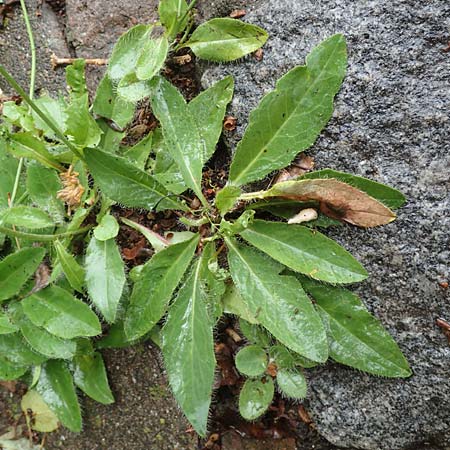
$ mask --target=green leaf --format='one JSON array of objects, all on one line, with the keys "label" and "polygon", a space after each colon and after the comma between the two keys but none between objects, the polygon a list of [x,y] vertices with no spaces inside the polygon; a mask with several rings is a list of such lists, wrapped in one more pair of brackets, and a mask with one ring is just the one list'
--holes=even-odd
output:
[{"label": "green leaf", "polygon": [[351,283],[361,281],[367,278],[367,272],[355,258],[338,244],[317,231],[298,225],[289,225],[285,223],[266,222],[261,220],[255,220],[248,228],[241,232],[241,236],[250,243],[283,264],[296,271],[307,275],[315,279],[333,283]]},{"label": "green leaf", "polygon": [[245,319],[241,318],[239,320],[239,327],[241,332],[246,339],[251,343],[257,344],[262,347],[266,347],[270,345],[272,339],[266,329],[256,323],[251,323]]},{"label": "green leaf", "polygon": [[188,105],[188,109],[191,115],[196,121],[200,135],[205,142],[205,153],[202,161],[204,165],[215,152],[216,145],[222,132],[223,124],[223,120],[226,110],[227,105],[232,99],[234,87],[234,81],[232,76],[228,76],[223,79],[198,95]]},{"label": "green leaf", "polygon": [[186,0],[160,0],[158,10],[159,15],[162,25],[166,28],[169,39],[175,38],[177,34],[183,31],[186,27],[189,18],[187,14],[188,6]]},{"label": "green leaf", "polygon": [[137,339],[152,329],[155,324],[161,319],[165,312],[175,290],[180,282],[192,259],[200,237],[197,235],[193,238],[184,242],[170,246],[154,255],[144,266],[134,287],[131,295],[125,321],[125,332],[130,340]]},{"label": "green leaf", "polygon": [[282,343],[291,349],[315,361],[323,362],[327,359],[328,353],[325,331],[319,316],[296,278],[292,276],[279,275],[283,266],[252,248],[239,244],[235,239],[227,238],[226,242],[229,248],[228,261],[232,278],[247,306],[261,324]]},{"label": "green leaf", "polygon": [[94,230],[94,235],[97,240],[104,241],[115,238],[118,234],[119,230],[119,225],[115,217],[109,214],[105,214],[101,219],[100,222]]},{"label": "green leaf", "polygon": [[123,156],[136,164],[136,166],[142,170],[145,170],[146,164],[150,154],[152,150],[153,138],[153,132],[150,133],[132,147],[128,148],[123,152]]},{"label": "green leaf", "polygon": [[24,248],[8,256],[0,262],[0,301],[14,296],[18,294],[20,290],[29,278],[34,274],[45,255],[45,249],[36,247],[31,248]]},{"label": "green leaf", "polygon": [[0,222],[10,225],[27,228],[31,230],[45,228],[54,226],[54,222],[48,215],[48,214],[40,209],[24,205],[19,205],[2,211],[0,214]]},{"label": "green leaf", "polygon": [[54,432],[58,427],[58,419],[45,402],[40,394],[34,390],[30,390],[21,398],[21,408],[26,417],[33,417],[30,424],[32,429],[39,432]]},{"label": "green leaf", "polygon": [[201,182],[203,163],[206,154],[205,143],[200,134],[195,121],[189,110],[183,97],[178,90],[162,77],[157,77],[152,80],[152,87],[151,102],[154,114],[161,123],[164,137],[165,143],[170,154],[178,166],[185,182],[188,187],[192,189],[199,198],[204,200],[201,188]]},{"label": "green leaf", "polygon": [[97,349],[114,348],[124,348],[129,346],[136,342],[136,341],[128,339],[125,333],[124,326],[124,322],[121,320],[117,320],[109,329],[107,335],[103,337],[95,343]]},{"label": "green leaf", "polygon": [[90,113],[88,106],[88,95],[87,93],[82,96],[73,99],[71,103],[66,110],[67,116],[66,122],[67,130],[67,134],[73,137],[74,143],[82,147],[94,147],[98,145],[101,138],[102,132],[97,123]]},{"label": "green leaf", "polygon": [[14,380],[19,378],[25,374],[28,370],[29,367],[16,365],[4,357],[0,355],[0,380],[5,381]]},{"label": "green leaf", "polygon": [[306,397],[307,391],[307,385],[306,380],[304,376],[300,371],[281,369],[277,371],[276,379],[278,387],[285,397],[296,399],[300,399]]},{"label": "green leaf", "polygon": [[151,85],[150,80],[139,80],[134,72],[129,74],[122,78],[117,87],[118,95],[126,101],[136,103],[146,98],[150,95],[151,91]]},{"label": "green leaf", "polygon": [[149,80],[159,73],[165,62],[169,48],[169,44],[166,36],[160,36],[147,40],[140,51],[140,54],[136,63],[136,75],[139,80]]},{"label": "green leaf", "polygon": [[242,348],[237,354],[235,358],[236,368],[243,374],[252,377],[258,376],[263,374],[267,368],[268,363],[268,359],[265,351],[260,346],[254,345],[249,345]]},{"label": "green leaf", "polygon": [[278,344],[279,345],[272,346],[269,350],[270,357],[275,363],[278,369],[289,369],[295,367],[295,361],[294,357],[291,353],[285,346]]},{"label": "green leaf", "polygon": [[0,210],[4,208],[8,207],[8,194],[12,194],[14,185],[18,164],[18,161],[6,153],[6,143],[4,139],[0,136]]},{"label": "green leaf", "polygon": [[239,187],[227,185],[217,193],[215,201],[215,205],[219,210],[223,217],[227,212],[233,208],[237,200],[241,193],[241,191]]},{"label": "green leaf", "polygon": [[117,246],[114,240],[100,241],[92,237],[87,249],[85,263],[86,276],[85,280],[88,293],[92,301],[101,313],[107,322],[112,323],[115,321],[118,307],[125,283],[126,279],[125,274],[124,264]]},{"label": "green leaf", "polygon": [[301,282],[305,289],[314,299],[327,331],[330,347],[330,356],[336,361],[372,374],[389,377],[409,377],[412,373],[407,361],[392,338],[376,318],[371,315],[357,296],[347,289],[320,284],[301,276]]},{"label": "green leaf", "polygon": [[242,299],[236,287],[233,283],[227,284],[226,290],[222,298],[223,308],[225,313],[232,314],[237,316],[245,320],[250,323],[255,324],[259,323],[255,317],[252,314]]},{"label": "green leaf", "polygon": [[40,394],[45,402],[56,415],[63,425],[72,431],[77,432],[81,431],[82,423],[80,408],[71,375],[65,361],[49,361],[43,365],[39,380],[36,387],[37,392]]},{"label": "green leaf", "polygon": [[233,184],[240,185],[261,179],[274,170],[287,166],[297,154],[311,146],[332,115],[334,95],[338,92],[345,74],[347,62],[345,38],[338,34],[326,40],[313,49],[306,59],[307,65],[295,67],[277,82],[276,89],[265,96],[257,108],[251,113],[248,127],[236,150],[230,170],[230,180]]},{"label": "green leaf", "polygon": [[74,256],[69,253],[61,242],[57,240],[54,243],[55,248],[57,253],[58,261],[61,265],[63,271],[72,288],[81,293],[83,293],[83,287],[85,275],[84,269],[79,265]]},{"label": "green leaf", "polygon": [[19,329],[16,324],[12,323],[8,315],[0,311],[0,335],[14,333]]},{"label": "green leaf", "polygon": [[110,404],[115,401],[109,386],[107,375],[102,356],[97,351],[92,354],[80,355],[75,356],[74,361],[75,370],[73,376],[75,384],[87,395],[97,401],[103,404]]},{"label": "green leaf", "polygon": [[144,226],[123,217],[121,219],[122,222],[130,227],[143,234],[143,235],[155,250],[155,254],[165,249],[170,243],[163,237],[157,233]]},{"label": "green leaf", "polygon": [[[62,132],[66,132],[65,123],[67,116],[65,110],[67,106],[63,98],[53,99],[47,94],[46,94],[34,100],[36,104],[41,110]],[[32,110],[33,119],[37,128],[43,131],[45,136],[54,140],[58,140],[58,138],[50,127],[38,116],[34,110]]]},{"label": "green leaf", "polygon": [[184,46],[189,46],[197,57],[211,61],[226,62],[235,60],[255,51],[259,48],[264,45],[268,38],[267,32],[260,27],[243,22],[239,20],[228,18],[216,18],[200,25],[192,34],[189,40]]},{"label": "green leaf", "polygon": [[175,300],[169,311],[166,323],[162,332],[162,349],[170,385],[176,399],[184,413],[197,432],[202,436],[206,436],[209,409],[211,400],[214,377],[215,363],[212,322],[207,311],[206,296],[200,274],[203,260],[199,258],[194,264],[191,272],[183,286],[181,287]]},{"label": "green leaf", "polygon": [[42,327],[50,333],[62,338],[67,339],[84,336],[95,336],[101,334],[101,327],[98,318],[88,305],[82,301],[74,297],[68,292],[57,286],[50,286],[39,291],[24,299],[21,303],[25,314],[36,326]]},{"label": "green leaf", "polygon": [[50,168],[60,169],[62,168],[55,157],[48,151],[44,143],[40,140],[34,137],[31,133],[25,132],[21,132],[10,135],[7,148],[8,152],[16,157],[20,158],[22,157],[35,160]]},{"label": "green leaf", "polygon": [[76,349],[76,343],[71,340],[62,339],[48,332],[44,329],[36,326],[28,319],[26,317],[22,317],[19,324],[21,332],[25,339],[32,349],[48,358],[57,359],[70,359],[74,356]]},{"label": "green leaf", "polygon": [[148,209],[153,209],[164,198],[163,204],[168,208],[186,210],[185,206],[167,197],[167,190],[162,186],[152,177],[125,159],[116,155],[112,155],[97,149],[89,149],[85,154],[85,158],[90,171],[95,180],[99,185],[103,193],[113,200],[129,207],[140,207]]},{"label": "green leaf", "polygon": [[406,199],[402,193],[395,189],[380,183],[361,177],[345,173],[330,169],[322,169],[324,170],[315,171],[304,175],[299,179],[336,179],[352,186],[366,193],[373,198],[379,201],[389,208],[399,208],[405,203]]},{"label": "green leaf", "polygon": [[107,72],[100,82],[98,86],[93,104],[93,112],[99,116],[110,120],[119,127],[122,128],[126,127],[133,118],[135,109],[134,103],[127,101],[120,96],[117,95],[116,88]]},{"label": "green leaf", "polygon": [[363,227],[373,227],[387,224],[393,221],[396,217],[394,213],[382,203],[350,185],[335,179],[302,179],[295,181],[289,181],[277,183],[270,190],[243,194],[240,198],[243,200],[248,200],[257,198],[262,199],[273,197],[280,197],[286,199],[306,202],[310,201],[319,202],[320,210],[326,215],[335,219],[343,220],[355,225]]},{"label": "green leaf", "polygon": [[250,421],[256,419],[266,412],[273,399],[274,393],[274,384],[271,378],[268,377],[262,380],[257,380],[247,379],[240,393],[239,400],[239,411],[243,418]]},{"label": "green leaf", "polygon": [[58,191],[62,189],[60,180],[56,171],[51,169],[46,168],[36,163],[30,163],[27,168],[27,179],[26,184],[27,190],[32,200],[37,206],[45,211],[58,223],[62,223],[65,216],[65,210],[62,201],[57,198]]},{"label": "green leaf", "polygon": [[13,365],[23,367],[42,364],[46,359],[44,356],[33,351],[23,338],[20,333],[13,333],[15,334],[0,335],[0,358],[8,362]]},{"label": "green leaf", "polygon": [[143,48],[149,37],[149,34],[152,28],[152,25],[147,25],[139,24],[130,29],[121,36],[115,45],[109,59],[108,70],[109,77],[113,80],[119,80],[129,74],[134,72],[136,63],[140,54],[139,50]]},{"label": "green leaf", "polygon": [[70,65],[66,66],[66,82],[69,88],[70,93],[72,101],[78,97],[82,97],[86,98],[87,93],[88,93],[86,85],[85,72],[85,68],[86,64],[85,60],[80,58],[76,60]]}]

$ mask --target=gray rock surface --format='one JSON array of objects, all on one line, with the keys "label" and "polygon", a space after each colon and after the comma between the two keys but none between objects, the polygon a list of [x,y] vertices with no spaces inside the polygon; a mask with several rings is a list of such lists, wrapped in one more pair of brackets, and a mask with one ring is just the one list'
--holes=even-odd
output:
[{"label": "gray rock surface", "polygon": [[[450,348],[446,338],[434,322],[438,316],[450,321],[450,292],[439,284],[449,280],[450,178],[449,106],[450,102],[450,54],[443,51],[450,39],[450,3],[437,0],[355,1],[349,0],[259,0],[244,19],[266,28],[271,36],[264,49],[264,61],[258,62],[250,56],[238,64],[216,66],[202,64],[204,87],[229,73],[235,75],[237,92],[229,113],[238,118],[238,130],[226,140],[232,148],[244,130],[249,111],[256,106],[262,95],[272,89],[277,78],[297,64],[303,64],[307,52],[323,39],[337,32],[343,32],[348,41],[349,57],[348,75],[337,98],[334,116],[316,143],[307,153],[314,155],[317,168],[330,167],[367,177],[400,188],[408,196],[408,204],[400,210],[398,221],[383,228],[367,231],[349,227],[330,233],[363,262],[371,274],[370,279],[356,288],[368,307],[394,336],[410,362],[415,374],[409,380],[390,380],[373,377],[332,363],[310,373],[310,410],[321,434],[339,446],[376,450],[439,448],[450,448]],[[236,6],[236,1],[216,0],[207,14],[228,13]]]}]

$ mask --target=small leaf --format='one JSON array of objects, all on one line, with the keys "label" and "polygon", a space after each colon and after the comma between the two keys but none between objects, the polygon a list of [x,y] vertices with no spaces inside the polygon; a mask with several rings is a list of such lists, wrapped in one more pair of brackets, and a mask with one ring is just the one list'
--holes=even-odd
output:
[{"label": "small leaf", "polygon": [[320,284],[301,276],[301,283],[307,291],[315,300],[320,314],[327,330],[330,346],[330,356],[336,361],[378,376],[408,378],[412,373],[407,361],[392,338],[376,318],[371,315],[357,296],[347,289]]},{"label": "small leaf", "polygon": [[115,321],[119,303],[126,280],[125,273],[124,264],[117,246],[114,240],[100,241],[92,237],[87,249],[85,262],[86,276],[85,280],[88,293],[92,301],[101,313],[107,322],[112,323]]},{"label": "small leaf", "polygon": [[45,255],[45,249],[37,247],[31,248],[24,248],[8,256],[0,262],[0,301],[10,298],[19,293],[20,290],[29,278],[34,274]]},{"label": "small leaf", "polygon": [[324,170],[315,171],[304,175],[299,179],[334,179],[345,183],[366,193],[371,197],[382,203],[387,207],[395,209],[400,207],[405,203],[406,199],[404,195],[397,190],[385,185],[366,178],[353,175],[329,169],[322,169]]},{"label": "small leaf", "polygon": [[0,214],[0,223],[2,222],[9,225],[27,228],[31,230],[45,228],[54,226],[54,222],[48,215],[48,214],[40,209],[24,205],[20,205],[4,210]]},{"label": "small leaf", "polygon": [[268,377],[262,380],[257,380],[247,379],[240,393],[239,400],[239,411],[243,418],[247,420],[254,420],[256,419],[266,412],[273,399],[274,391],[274,384],[272,378]]},{"label": "small leaf", "polygon": [[101,327],[97,317],[87,304],[80,300],[75,298],[68,292],[57,286],[50,286],[39,291],[24,299],[21,303],[25,314],[36,326],[42,327],[50,333],[62,338],[67,339],[83,336],[95,336],[101,334]]},{"label": "small leaf", "polygon": [[246,339],[251,343],[256,344],[262,347],[268,347],[271,343],[272,339],[266,329],[256,323],[252,323],[240,317],[239,322],[239,327],[241,332]]},{"label": "small leaf", "polygon": [[331,117],[333,109],[333,97],[338,92],[345,74],[347,62],[345,38],[341,35],[337,34],[324,41],[312,50],[306,59],[307,65],[295,67],[278,81],[275,90],[266,95],[255,110],[251,113],[248,127],[236,150],[230,170],[230,180],[233,184],[241,185],[261,179],[274,170],[287,166],[299,152],[304,151],[312,145],[325,125]]},{"label": "small leaf", "polygon": [[180,282],[192,259],[200,237],[197,234],[194,238],[184,242],[170,246],[154,255],[144,266],[134,287],[131,295],[125,321],[125,332],[130,340],[137,339],[152,329],[155,324],[161,319],[165,312],[175,290]]},{"label": "small leaf", "polygon": [[355,258],[338,244],[317,231],[298,225],[292,226],[284,223],[255,220],[248,228],[241,232],[241,236],[250,243],[283,264],[296,271],[307,275],[315,279],[333,283],[351,283],[361,281],[367,278],[367,272]]},{"label": "small leaf", "polygon": [[226,62],[235,60],[255,51],[259,48],[264,45],[268,38],[267,32],[261,28],[241,21],[229,18],[216,18],[200,25],[192,34],[189,40],[185,45],[191,48],[195,55],[200,58],[212,61]]},{"label": "small leaf", "polygon": [[291,353],[285,346],[278,344],[279,345],[272,346],[269,350],[270,357],[275,363],[278,368],[293,368],[295,365],[295,361],[294,357]]},{"label": "small leaf", "polygon": [[149,80],[159,73],[165,62],[169,48],[169,44],[167,38],[163,36],[158,37],[147,40],[140,51],[140,54],[136,63],[136,75],[139,80]]},{"label": "small leaf", "polygon": [[207,312],[206,296],[200,275],[203,260],[199,258],[194,264],[191,272],[183,286],[179,290],[177,296],[169,311],[165,326],[162,332],[162,350],[170,385],[179,404],[184,413],[199,435],[206,436],[209,409],[211,401],[215,363],[212,321]]},{"label": "small leaf", "polygon": [[163,250],[168,247],[169,243],[164,237],[144,226],[128,219],[122,217],[121,220],[122,222],[130,227],[143,234],[143,235],[155,250],[155,254]]},{"label": "small leaf", "polygon": [[37,392],[41,395],[44,401],[56,415],[63,425],[72,431],[77,432],[81,431],[82,421],[80,408],[71,375],[64,361],[49,361],[42,366],[40,377],[36,387]]},{"label": "small leaf", "polygon": [[4,139],[0,136],[0,210],[4,208],[8,207],[8,194],[11,194],[13,191],[16,174],[18,165],[18,161],[6,152],[6,143]]},{"label": "small leaf", "polygon": [[58,419],[45,402],[40,394],[34,390],[30,390],[21,398],[21,408],[25,416],[31,418],[30,424],[32,429],[36,431],[45,433],[55,431],[58,427]]},{"label": "small leaf", "polygon": [[145,170],[146,164],[150,154],[152,150],[153,136],[153,132],[150,133],[133,146],[127,149],[123,152],[123,156],[136,164],[136,166],[142,170]]},{"label": "small leaf", "polygon": [[99,185],[104,194],[113,200],[129,207],[140,207],[149,209],[153,209],[162,199],[167,208],[176,209],[187,209],[182,205],[167,197],[167,190],[162,186],[152,177],[125,159],[116,155],[112,155],[97,149],[89,149],[85,154],[86,161],[90,171],[95,180]]},{"label": "small leaf", "polygon": [[223,120],[226,110],[227,105],[232,99],[234,87],[234,81],[232,77],[228,76],[218,82],[195,97],[188,105],[188,109],[192,116],[196,121],[200,135],[204,139],[206,148],[202,163],[204,164],[207,162],[215,152],[216,145],[222,132]]},{"label": "small leaf", "polygon": [[204,198],[201,189],[201,182],[203,163],[206,154],[205,143],[201,137],[195,121],[189,110],[183,97],[178,90],[162,77],[157,77],[152,80],[152,87],[151,102],[154,113],[160,122],[162,126],[165,144],[170,154],[178,166],[185,182],[188,187],[191,188],[200,199]]},{"label": "small leaf", "polygon": [[94,352],[93,354],[79,355],[75,356],[74,361],[75,368],[73,377],[76,385],[78,387],[87,395],[97,401],[103,404],[110,404],[114,402],[114,398],[110,389],[103,359],[100,353]]},{"label": "small leaf", "polygon": [[[334,179],[301,179],[297,181],[289,181],[276,184],[270,189],[257,194],[257,198],[281,197],[281,198],[299,201],[315,201],[320,203],[320,208],[323,213],[335,219],[343,220],[355,225],[363,227],[373,227],[387,224],[395,220],[396,216],[392,211],[377,200],[371,197],[365,193],[341,181]],[[244,194],[250,197],[253,194]]]},{"label": "small leaf", "polygon": [[223,306],[224,312],[229,314],[233,314],[245,320],[250,323],[255,324],[259,323],[255,317],[252,314],[242,299],[236,287],[233,283],[227,284],[226,290],[222,299]]},{"label": "small leaf", "polygon": [[100,141],[102,132],[97,123],[90,113],[88,106],[88,95],[87,93],[82,96],[73,99],[71,103],[66,110],[67,116],[66,123],[67,129],[66,133],[73,137],[74,143],[82,147],[94,147],[98,145]]},{"label": "small leaf", "polygon": [[69,253],[61,242],[57,240],[54,243],[58,258],[58,261],[61,265],[63,271],[72,288],[81,293],[83,293],[83,287],[85,275],[84,269],[79,265],[74,256]]},{"label": "small leaf", "polygon": [[60,165],[56,158],[49,152],[43,142],[35,137],[31,133],[25,132],[15,133],[9,137],[7,148],[8,152],[19,158],[23,157],[38,161],[45,166],[50,168],[61,169]]},{"label": "small leaf", "polygon": [[117,91],[119,96],[128,102],[136,103],[148,97],[151,93],[151,85],[150,80],[139,80],[134,72],[125,76],[119,83],[117,87]]},{"label": "small leaf", "polygon": [[116,43],[109,59],[108,70],[108,74],[112,80],[119,80],[129,74],[134,72],[136,63],[140,54],[139,49],[143,48],[147,40],[153,25],[146,25],[140,24],[135,26],[123,34]]},{"label": "small leaf", "polygon": [[227,212],[233,208],[237,200],[241,193],[241,189],[235,186],[227,185],[217,193],[215,201],[215,205],[219,210],[223,217]]},{"label": "small leaf", "polygon": [[115,238],[118,234],[119,230],[119,225],[115,217],[109,214],[105,214],[102,218],[100,222],[94,230],[94,235],[97,240],[104,241]]},{"label": "small leaf", "polygon": [[[66,131],[65,125],[66,117],[65,110],[67,106],[63,98],[54,99],[46,94],[34,100],[36,104],[41,110],[62,132]],[[43,131],[45,136],[51,139],[58,139],[52,129],[32,110],[33,119],[37,128]]]},{"label": "small leaf", "polygon": [[306,380],[304,376],[300,371],[281,369],[277,371],[276,380],[279,388],[283,395],[289,398],[298,399],[306,397],[307,391],[307,385]]},{"label": "small leaf", "polygon": [[51,169],[46,168],[36,163],[30,163],[27,168],[27,179],[26,184],[27,190],[32,200],[37,206],[45,211],[58,223],[62,223],[64,219],[65,213],[64,206],[61,200],[57,199],[57,193],[62,188],[60,180],[56,171]]},{"label": "small leaf", "polygon": [[74,62],[66,67],[66,82],[70,92],[72,100],[81,97],[85,97],[88,91],[87,91],[85,75],[85,68],[86,64],[85,60],[80,58],[75,60]]},{"label": "small leaf", "polygon": [[254,345],[248,345],[250,346],[243,347],[237,354],[235,359],[236,367],[242,374],[253,377],[258,376],[263,374],[267,368],[268,363],[268,359],[266,354],[264,350],[260,346]]},{"label": "small leaf", "polygon": [[229,250],[228,261],[232,278],[244,301],[260,323],[281,342],[289,348],[318,362],[323,362],[327,359],[328,353],[325,331],[319,317],[310,301],[304,292],[299,282],[292,276],[278,275],[283,267],[279,264],[252,248],[239,244],[235,239],[227,238],[226,242]]},{"label": "small leaf", "polygon": [[177,34],[183,31],[186,27],[189,18],[187,14],[188,6],[185,0],[160,0],[158,10],[159,15],[162,25],[166,28],[169,39],[175,38]]},{"label": "small leaf", "polygon": [[19,329],[16,324],[12,323],[8,315],[0,311],[0,335],[5,334],[15,333]]},{"label": "small leaf", "polygon": [[98,85],[95,98],[93,104],[93,112],[97,115],[112,121],[120,128],[124,128],[133,118],[135,107],[134,103],[126,101],[121,97],[117,95],[115,86],[107,72]]}]

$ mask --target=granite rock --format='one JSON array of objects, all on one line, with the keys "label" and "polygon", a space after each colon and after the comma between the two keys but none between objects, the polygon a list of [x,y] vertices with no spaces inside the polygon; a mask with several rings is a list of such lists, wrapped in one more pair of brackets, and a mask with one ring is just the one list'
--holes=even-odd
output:
[{"label": "granite rock", "polygon": [[[348,74],[337,98],[333,118],[308,153],[315,157],[317,168],[329,167],[367,177],[396,187],[406,194],[409,203],[399,211],[397,222],[379,229],[364,230],[348,227],[329,233],[360,259],[372,275],[370,279],[355,288],[368,307],[394,336],[410,362],[414,375],[408,380],[391,380],[375,377],[332,363],[309,373],[309,408],[321,434],[337,446],[373,450],[450,448],[450,348],[447,339],[434,322],[439,316],[450,322],[450,297],[444,283],[449,281],[450,177],[449,111],[450,54],[444,51],[450,38],[450,4],[440,1],[397,0],[393,2],[337,0],[262,0],[254,2],[244,20],[265,27],[271,36],[264,49],[264,59],[259,62],[250,56],[237,64],[223,65],[201,64],[203,87],[229,74],[235,75],[236,94],[229,112],[238,119],[237,131],[225,138],[232,150],[244,131],[249,113],[281,75],[304,60],[311,48],[330,35],[339,32],[347,37],[349,56]],[[210,13],[228,14],[235,7],[236,1],[216,0]]]}]

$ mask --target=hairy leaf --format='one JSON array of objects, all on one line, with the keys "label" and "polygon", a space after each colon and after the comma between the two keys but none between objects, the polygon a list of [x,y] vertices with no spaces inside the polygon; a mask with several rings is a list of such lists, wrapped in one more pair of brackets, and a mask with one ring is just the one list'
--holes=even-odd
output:
[{"label": "hairy leaf", "polygon": [[24,205],[18,205],[0,212],[0,223],[2,222],[9,225],[23,227],[32,230],[55,226],[54,223],[47,213],[38,208]]},{"label": "hairy leaf", "polygon": [[268,36],[267,32],[260,27],[237,20],[229,18],[216,18],[200,25],[192,34],[189,40],[185,45],[191,48],[195,55],[200,58],[212,61],[225,62],[236,60],[260,48],[267,40]]},{"label": "hairy leaf", "polygon": [[165,36],[159,36],[161,37],[152,38],[146,41],[141,49],[140,54],[136,63],[136,75],[139,80],[149,80],[159,73],[165,62],[169,48],[169,42]]},{"label": "hairy leaf", "polygon": [[186,416],[197,432],[202,436],[206,435],[209,408],[211,401],[215,364],[212,322],[207,311],[206,296],[200,274],[203,260],[199,258],[194,264],[191,272],[186,281],[181,287],[175,300],[169,311],[166,323],[162,332],[162,349],[170,385],[178,402]]},{"label": "hairy leaf", "polygon": [[232,238],[227,238],[226,241],[229,249],[228,260],[232,278],[244,301],[252,313],[261,324],[282,343],[293,350],[313,360],[321,362],[327,360],[328,352],[325,331],[319,316],[297,280],[292,276],[279,275],[282,265],[262,254],[253,248],[240,244]]},{"label": "hairy leaf", "polygon": [[305,289],[314,299],[327,331],[330,345],[330,356],[336,361],[376,375],[391,377],[409,377],[412,373],[407,361],[394,341],[378,320],[369,313],[357,295],[346,289],[339,287],[335,287],[318,283],[301,276],[301,282]]},{"label": "hairy leaf", "polygon": [[299,179],[333,179],[341,181],[356,188],[382,203],[386,206],[393,209],[401,207],[405,203],[406,199],[402,193],[395,189],[385,185],[366,178],[345,173],[330,169],[322,169],[324,170],[315,171],[304,175]]},{"label": "hairy leaf", "polygon": [[29,366],[42,364],[46,359],[44,356],[33,351],[23,338],[20,333],[13,333],[15,334],[0,335],[0,357],[12,364],[16,366]]},{"label": "hairy leaf", "polygon": [[[34,100],[36,104],[41,110],[62,132],[66,132],[65,123],[67,116],[65,110],[67,105],[63,98],[54,99],[46,94]],[[45,136],[57,140],[57,138],[53,130],[38,116],[34,110],[32,110],[32,114],[35,125],[37,128],[43,131]]]},{"label": "hairy leaf", "polygon": [[196,121],[200,135],[204,139],[206,148],[203,157],[203,165],[209,160],[215,151],[217,143],[222,132],[223,124],[223,120],[226,110],[227,105],[232,99],[234,88],[234,80],[230,75],[223,79],[198,95],[188,105],[188,109],[192,116]]},{"label": "hairy leaf", "polygon": [[253,377],[258,376],[263,374],[267,368],[268,363],[268,359],[266,354],[264,350],[260,346],[254,345],[249,345],[242,348],[236,355],[235,359],[236,367],[242,374]]},{"label": "hairy leaf", "polygon": [[76,98],[83,97],[87,94],[87,91],[85,75],[85,68],[86,64],[85,60],[80,58],[76,60],[70,65],[66,66],[66,83],[69,88],[72,100]]},{"label": "hairy leaf", "polygon": [[170,246],[154,255],[144,266],[133,288],[125,320],[125,332],[130,340],[139,338],[152,329],[155,324],[159,321],[165,312],[175,290],[181,280],[193,257],[199,239],[197,235],[193,238],[184,242]]},{"label": "hairy leaf", "polygon": [[151,151],[152,151],[153,137],[154,132],[151,132],[138,142],[138,143],[131,147],[126,149],[123,153],[123,156],[136,164],[136,166],[143,170],[144,170]]},{"label": "hairy leaf", "polygon": [[101,334],[101,327],[98,318],[86,303],[74,297],[67,291],[55,285],[41,290],[24,299],[21,303],[25,314],[35,325],[44,328],[50,333],[62,338],[67,339],[83,336],[95,336]]},{"label": "hairy leaf", "polygon": [[85,154],[87,164],[91,173],[103,192],[111,199],[130,207],[139,207],[152,209],[163,199],[161,203],[168,208],[177,209],[186,209],[182,204],[168,198],[166,189],[161,185],[152,177],[122,157],[112,155],[97,149],[89,149]]},{"label": "hairy leaf", "polygon": [[192,189],[199,198],[203,198],[201,187],[201,182],[203,163],[206,153],[205,143],[200,134],[194,118],[190,112],[186,103],[183,97],[176,88],[163,78],[157,77],[152,80],[152,87],[151,102],[154,113],[160,122],[162,126],[165,144],[170,154],[178,166],[185,182],[188,187]]},{"label": "hairy leaf", "polygon": [[140,54],[139,50],[144,46],[149,37],[149,34],[153,26],[140,24],[135,26],[123,34],[116,43],[110,57],[108,67],[108,75],[113,80],[119,80],[126,76],[126,75],[134,72],[136,63]]},{"label": "hairy leaf", "polygon": [[240,317],[239,322],[239,327],[242,334],[250,343],[256,344],[261,346],[265,348],[271,344],[272,338],[266,329],[262,326],[258,324],[260,322],[254,323],[250,322]]},{"label": "hairy leaf", "polygon": [[70,372],[64,361],[55,360],[46,362],[42,367],[39,380],[36,386],[36,390],[42,397],[45,402],[56,415],[63,425],[72,431],[78,432],[81,431],[82,421],[80,408]]},{"label": "hairy leaf", "polygon": [[241,189],[235,186],[227,185],[217,193],[215,201],[215,205],[219,210],[223,217],[227,212],[233,208],[237,200],[241,193]]},{"label": "hairy leaf", "polygon": [[0,335],[5,334],[15,333],[18,329],[17,325],[13,323],[8,315],[0,311]]},{"label": "hairy leaf", "polygon": [[276,379],[278,387],[285,397],[296,399],[300,399],[306,397],[307,389],[307,385],[306,380],[304,376],[300,371],[292,370],[280,369],[277,373]]},{"label": "hairy leaf", "polygon": [[28,367],[24,366],[17,365],[12,362],[0,354],[0,380],[5,381],[16,380],[22,376],[28,371]]},{"label": "hairy leaf", "polygon": [[175,38],[177,34],[183,31],[186,27],[188,20],[187,10],[188,6],[186,0],[160,0],[158,10],[159,15],[162,25],[166,28],[169,39]]},{"label": "hairy leaf", "polygon": [[[325,214],[335,219],[343,220],[355,225],[363,227],[374,227],[390,223],[396,218],[395,214],[388,208],[379,201],[356,188],[339,180],[333,179],[301,179],[297,181],[287,181],[276,184],[269,190],[256,193],[254,198],[259,198],[261,199],[275,197],[299,201],[315,201],[319,202],[321,211]],[[253,194],[244,194],[245,196],[252,197]]]},{"label": "hairy leaf", "polygon": [[31,248],[24,248],[8,256],[0,262],[0,301],[7,299],[19,293],[20,290],[26,282],[35,272],[45,255],[45,249],[36,247]]},{"label": "hairy leaf", "polygon": [[92,354],[75,355],[74,362],[74,368],[75,366],[73,377],[75,383],[86,395],[103,404],[110,404],[114,402],[114,398],[110,389],[103,359],[100,353],[96,352]]},{"label": "hairy leaf", "polygon": [[117,87],[118,95],[126,101],[134,103],[138,102],[149,96],[151,92],[151,85],[150,80],[139,80],[134,72],[125,76],[119,83]]},{"label": "hairy leaf", "polygon": [[14,185],[18,164],[18,161],[6,152],[6,143],[4,139],[0,136],[0,210],[4,208],[8,207],[8,194],[12,194]]},{"label": "hairy leaf", "polygon": [[112,323],[115,321],[119,303],[126,280],[125,273],[124,264],[117,246],[114,240],[100,241],[92,237],[87,249],[85,262],[86,276],[85,280],[88,293],[92,301],[101,313],[107,322]]},{"label": "hairy leaf", "polygon": [[306,59],[306,66],[298,66],[291,70],[278,81],[275,90],[264,97],[257,108],[251,113],[247,130],[237,148],[230,170],[230,180],[233,184],[242,185],[262,178],[274,170],[287,166],[297,154],[311,146],[332,115],[334,95],[338,92],[345,74],[347,62],[345,38],[338,34],[326,40],[313,49]]},{"label": "hairy leaf", "polygon": [[100,222],[94,230],[94,234],[95,238],[101,241],[105,241],[116,237],[119,231],[119,225],[115,217],[110,214],[106,214],[101,218]]},{"label": "hairy leaf", "polygon": [[223,306],[224,312],[229,314],[233,314],[253,324],[259,324],[258,320],[253,316],[248,307],[242,299],[236,287],[233,283],[227,284],[226,290],[222,299]]},{"label": "hairy leaf", "polygon": [[257,380],[247,379],[239,395],[239,411],[243,418],[247,420],[254,420],[256,419],[266,412],[272,401],[274,393],[274,384],[272,378],[268,377],[261,380]]},{"label": "hairy leaf", "polygon": [[298,272],[303,273],[315,279],[333,283],[351,283],[361,281],[367,278],[367,272],[353,256],[338,244],[317,231],[298,225],[289,225],[284,223],[255,220],[248,228],[241,232],[241,236],[251,244],[285,265]]},{"label": "hairy leaf", "polygon": [[55,248],[57,253],[58,261],[61,265],[63,271],[72,288],[81,293],[83,293],[83,287],[85,275],[85,271],[78,263],[73,255],[69,253],[61,242],[57,240],[54,243]]}]

